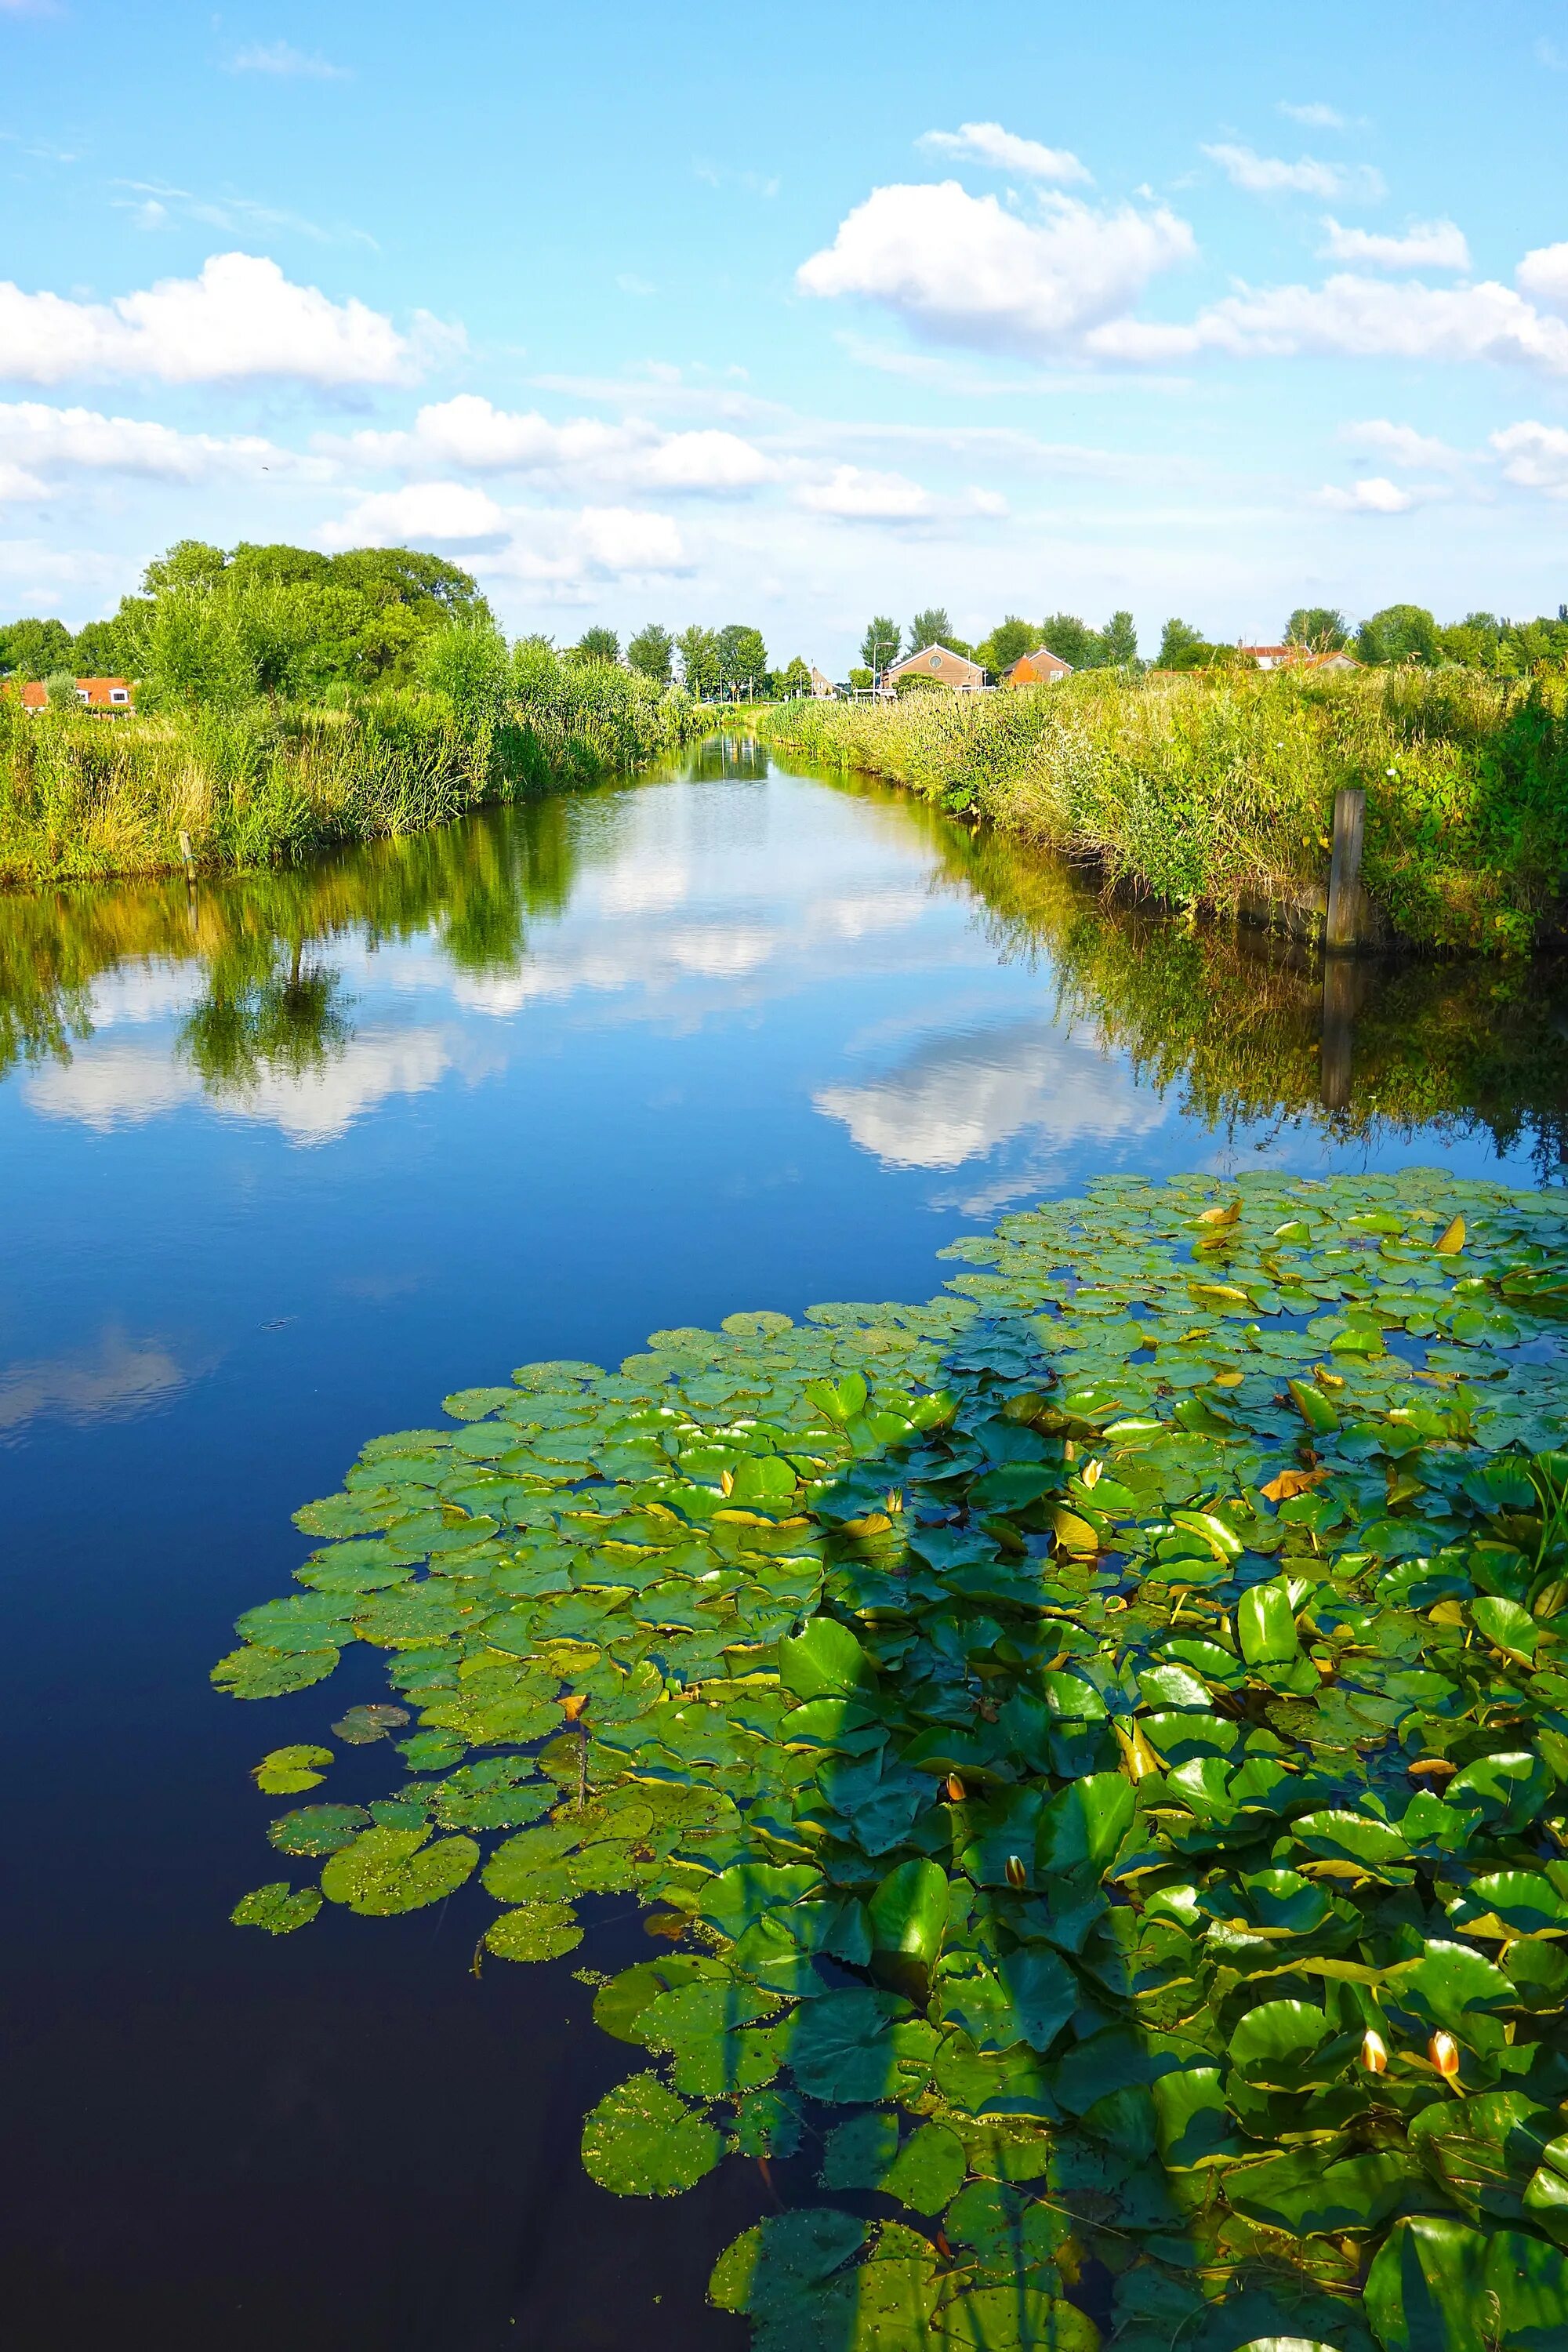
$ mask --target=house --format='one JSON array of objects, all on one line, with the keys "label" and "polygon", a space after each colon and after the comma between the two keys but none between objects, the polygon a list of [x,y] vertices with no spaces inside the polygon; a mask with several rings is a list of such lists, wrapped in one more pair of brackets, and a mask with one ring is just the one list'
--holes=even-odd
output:
[{"label": "house", "polygon": [[810,694],[813,698],[837,698],[837,688],[818,667],[813,665],[810,671]]},{"label": "house", "polygon": [[944,646],[935,645],[921,649],[888,667],[881,675],[884,687],[897,688],[903,679],[919,679],[947,686],[961,694],[985,691],[985,674],[981,665]]},{"label": "house", "polygon": [[[79,677],[75,680],[75,690],[79,701],[91,712],[113,715],[132,715],[134,709],[132,683],[123,678]],[[29,681],[21,686],[22,707],[37,715],[47,707],[47,688],[43,683]]]},{"label": "house", "polygon": [[1054,683],[1073,674],[1071,666],[1043,646],[1017,658],[1003,675],[1003,683],[1014,687],[1042,683]]},{"label": "house", "polygon": [[1244,657],[1250,658],[1259,670],[1268,670],[1292,664],[1300,659],[1302,649],[1296,646],[1282,644],[1266,646],[1238,644],[1237,650]]},{"label": "house", "polygon": [[1238,646],[1237,651],[1244,656],[1250,657],[1261,671],[1287,667],[1337,671],[1359,669],[1363,665],[1343,649],[1315,651],[1299,645],[1285,644],[1271,646]]}]

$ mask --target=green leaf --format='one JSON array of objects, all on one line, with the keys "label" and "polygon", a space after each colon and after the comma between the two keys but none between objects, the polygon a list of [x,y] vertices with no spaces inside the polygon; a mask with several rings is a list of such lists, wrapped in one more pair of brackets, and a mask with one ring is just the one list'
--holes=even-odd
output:
[{"label": "green leaf", "polygon": [[582,1941],[582,1931],[570,1903],[542,1903],[523,1905],[501,1914],[487,1929],[483,1940],[486,1950],[515,1962],[536,1962],[554,1958],[575,1948]]},{"label": "green leaf", "polygon": [[331,1675],[339,1663],[340,1652],[336,1647],[284,1652],[248,1644],[227,1654],[212,1670],[210,1679],[215,1686],[241,1700],[255,1700],[283,1696],[310,1686]]},{"label": "green leaf", "polygon": [[233,1925],[257,1927],[275,1936],[290,1933],[309,1924],[321,1909],[321,1896],[317,1887],[291,1888],[288,1882],[273,1882],[242,1897],[230,1915]]},{"label": "green leaf", "polygon": [[1398,1867],[1408,1859],[1408,1848],[1403,1833],[1392,1825],[1367,1815],[1342,1811],[1324,1811],[1302,1816],[1292,1824],[1292,1834],[1316,1854],[1357,1864],[1371,1874],[1378,1875]]},{"label": "green leaf", "polygon": [[947,2352],[1099,2352],[1101,2334],[1089,2318],[1069,2303],[1022,2287],[983,2287],[940,2306],[934,2316],[934,2343]]},{"label": "green leaf", "polygon": [[370,1828],[351,1843],[333,1852],[322,1868],[321,1890],[326,1898],[366,1916],[387,1916],[416,1909],[443,1899],[467,1880],[478,1864],[480,1850],[471,1839],[458,1835],[426,1846],[427,1831]]},{"label": "green leaf", "polygon": [[359,1806],[325,1804],[301,1808],[271,1822],[268,1832],[270,1843],[280,1851],[298,1856],[321,1856],[330,1854],[350,1844],[369,1819],[364,1810]]},{"label": "green leaf", "polygon": [[946,1873],[936,1862],[917,1857],[896,1866],[879,1883],[868,1901],[874,1952],[894,1955],[929,1966],[940,1952],[949,1911],[949,1885]]},{"label": "green leaf", "polygon": [[895,2054],[886,1997],[867,1990],[851,1989],[827,1994],[808,2003],[796,2020],[786,2057],[799,2088],[809,2096],[838,2104],[870,2102],[887,2095],[894,2082]]},{"label": "green leaf", "polygon": [[842,1696],[874,1681],[874,1672],[866,1652],[848,1629],[829,1616],[814,1617],[799,1638],[786,1638],[779,1643],[779,1672],[785,1687],[805,1701],[826,1696]]},{"label": "green leaf", "polygon": [[1502,2230],[1489,2236],[1447,2216],[1420,2216],[1397,2222],[1373,2263],[1364,2292],[1367,2314],[1385,2352],[1479,2352],[1480,2347],[1495,2343],[1509,2352],[1546,2352],[1568,2326],[1568,2273],[1562,2252],[1531,2236]]},{"label": "green leaf", "polygon": [[689,2188],[716,2167],[723,2152],[723,2137],[704,2116],[668,2087],[656,2073],[645,2072],[614,2086],[590,2113],[584,2123],[582,2147],[584,2168],[599,2185],[617,2195],[669,2196]]},{"label": "green leaf", "polygon": [[1041,1811],[1037,1832],[1035,1863],[1040,1874],[1067,1874],[1084,1869],[1100,1873],[1112,1862],[1133,1819],[1134,1801],[1131,1784],[1119,1773],[1092,1774],[1057,1793]]},{"label": "green leaf", "polygon": [[1543,1630],[1520,1603],[1503,1597],[1487,1595],[1470,1603],[1470,1616],[1484,1637],[1510,1656],[1527,1665],[1532,1664]]},{"label": "green leaf", "polygon": [[1238,1637],[1244,1659],[1252,1666],[1287,1664],[1300,1654],[1300,1645],[1289,1587],[1283,1580],[1278,1580],[1250,1588],[1242,1597],[1237,1611]]},{"label": "green leaf", "polygon": [[1272,2227],[1298,2235],[1367,2231],[1378,2226],[1395,2211],[1419,2179],[1404,2155],[1390,2152],[1351,2157],[1325,2166],[1317,2153],[1293,2153],[1262,2165],[1246,2167],[1227,2176],[1226,2192],[1232,2205]]}]

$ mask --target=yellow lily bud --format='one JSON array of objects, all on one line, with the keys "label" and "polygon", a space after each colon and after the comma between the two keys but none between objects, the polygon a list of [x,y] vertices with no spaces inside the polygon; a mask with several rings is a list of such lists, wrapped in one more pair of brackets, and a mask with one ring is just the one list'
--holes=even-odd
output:
[{"label": "yellow lily bud", "polygon": [[1368,2029],[1363,2037],[1361,2057],[1363,2066],[1372,2074],[1384,2074],[1388,2070],[1389,2053],[1383,2037],[1373,2029]]},{"label": "yellow lily bud", "polygon": [[1435,2067],[1445,2079],[1450,2081],[1457,2079],[1459,2073],[1460,2060],[1458,2048],[1453,2037],[1445,2031],[1438,2031],[1433,2035],[1429,2043],[1429,2055]]},{"label": "yellow lily bud", "polygon": [[964,1802],[966,1796],[966,1790],[963,1782],[957,1773],[952,1773],[948,1776],[945,1785],[947,1796],[954,1803]]},{"label": "yellow lily bud", "polygon": [[1015,1853],[1007,1857],[1005,1864],[1005,1875],[1009,1885],[1016,1889],[1022,1889],[1026,1885],[1027,1874],[1023,1860]]}]

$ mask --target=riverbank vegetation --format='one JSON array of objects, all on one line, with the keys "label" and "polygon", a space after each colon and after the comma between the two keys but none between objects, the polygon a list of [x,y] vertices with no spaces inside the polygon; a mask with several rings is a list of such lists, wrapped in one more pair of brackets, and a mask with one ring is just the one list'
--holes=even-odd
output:
[{"label": "riverbank vegetation", "polygon": [[119,673],[136,679],[135,716],[104,719],[67,703],[32,715],[14,691],[0,692],[0,881],[30,884],[158,871],[179,862],[184,835],[197,866],[211,870],[285,862],[315,848],[439,825],[480,804],[633,772],[686,742],[702,725],[689,695],[615,664],[559,655],[539,639],[508,646],[469,576],[436,559],[397,550],[331,559],[291,548],[219,551],[189,541],[149,569],[142,594],[121,606]]},{"label": "riverbank vegetation", "polygon": [[[658,1332],[613,1375],[588,1362],[536,1363],[445,1399],[446,1424],[373,1439],[337,1492],[296,1514],[311,1547],[293,1592],[247,1610],[213,1681],[242,1701],[310,1692],[360,1643],[385,1653],[391,1690],[259,1759],[277,1859],[232,1915],[247,1931],[297,1932],[329,1905],[373,1919],[448,1901],[476,1969],[570,1954],[607,1895],[645,1906],[655,1954],[597,1983],[595,2014],[631,2068],[584,2120],[583,2162],[612,2194],[671,2197],[729,2162],[762,2161],[774,2210],[718,2260],[711,2299],[751,2320],[755,2343],[846,2352],[908,2345],[1214,2352],[1288,2340],[1358,2352],[1532,2352],[1567,2332],[1568,1685],[1557,1652],[1568,1617],[1568,1412],[1548,1345],[1568,1284],[1563,1202],[1418,1170],[1386,1178],[1110,1179],[945,1251],[973,1266],[925,1305],[842,1303]],[[340,1751],[397,1738],[403,1769],[372,1802],[339,1797]]]},{"label": "riverbank vegetation", "polygon": [[1345,784],[1367,788],[1364,885],[1395,936],[1426,948],[1521,952],[1554,931],[1568,880],[1568,679],[1543,676],[1522,685],[1458,670],[1392,669],[1369,677],[1293,672],[1142,678],[1124,671],[984,697],[923,692],[884,705],[800,701],[763,715],[763,737],[820,764],[889,777],[939,803],[1090,864],[1106,878],[1182,908],[1309,921],[1325,889],[1334,793]]}]

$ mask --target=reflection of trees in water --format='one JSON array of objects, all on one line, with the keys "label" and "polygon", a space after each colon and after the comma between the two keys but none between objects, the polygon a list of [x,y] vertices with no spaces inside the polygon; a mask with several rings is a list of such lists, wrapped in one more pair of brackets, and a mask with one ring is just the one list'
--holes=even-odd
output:
[{"label": "reflection of trees in water", "polygon": [[980,899],[987,935],[1005,956],[1049,960],[1062,1016],[1093,1025],[1104,1045],[1127,1055],[1140,1080],[1161,1090],[1177,1087],[1184,1108],[1216,1129],[1273,1118],[1314,1126],[1341,1140],[1435,1130],[1437,1139],[1488,1133],[1500,1153],[1527,1147],[1543,1181],[1568,1166],[1568,968],[1559,962],[1360,962],[1328,972],[1311,951],[1237,926],[1195,927],[1149,908],[1110,903],[1081,873],[999,837],[950,828],[941,852],[947,877]]},{"label": "reflection of trees in water", "polygon": [[205,972],[201,1000],[183,1021],[177,1050],[214,1092],[251,1089],[267,1074],[296,1078],[329,1065],[353,1035],[349,1003],[329,951],[333,942],[358,938],[370,946],[431,937],[448,964],[470,976],[515,974],[528,958],[530,921],[559,915],[568,904],[580,859],[613,857],[623,832],[615,795],[595,799],[595,825],[585,829],[574,814],[590,803],[556,798],[486,812],[454,826],[376,843],[329,861],[231,878],[190,894],[175,881],[15,897],[0,901],[0,1076],[16,1062],[70,1061],[74,1045],[92,1035],[92,987],[110,971],[199,964]]}]

